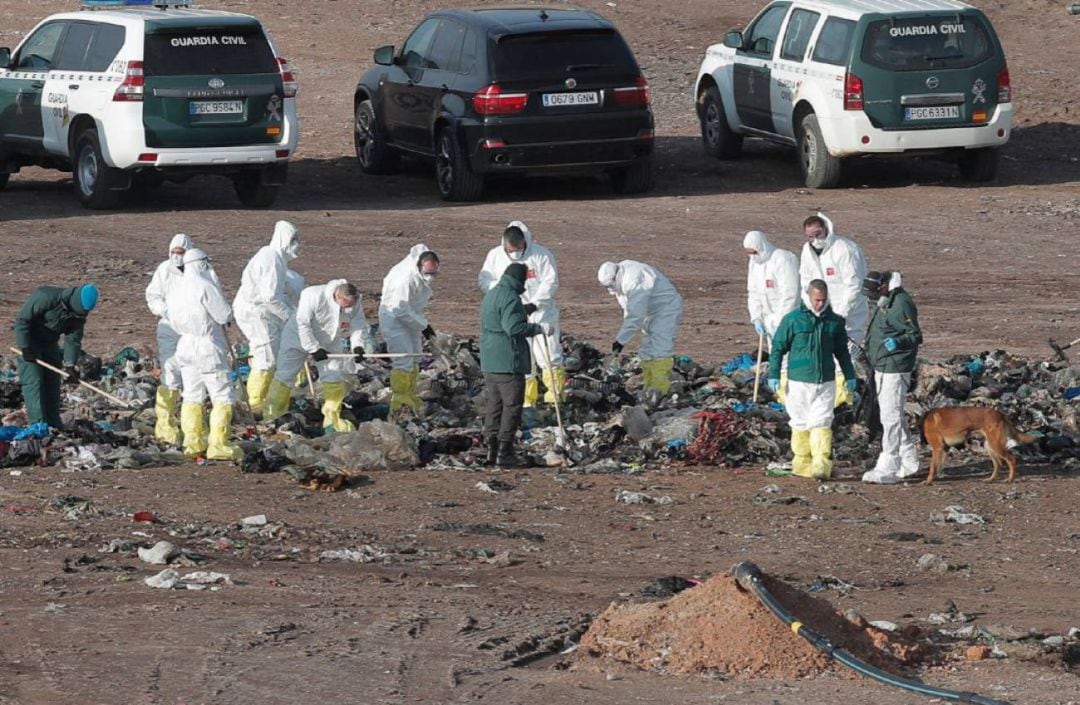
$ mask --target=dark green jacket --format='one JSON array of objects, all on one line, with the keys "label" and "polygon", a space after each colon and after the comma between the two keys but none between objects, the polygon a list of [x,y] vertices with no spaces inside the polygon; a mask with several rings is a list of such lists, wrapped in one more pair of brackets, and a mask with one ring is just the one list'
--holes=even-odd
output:
[{"label": "dark green jacket", "polygon": [[480,341],[480,359],[482,371],[486,373],[516,374],[523,375],[530,373],[530,353],[526,338],[539,334],[541,330],[540,325],[528,323],[520,296],[524,291],[524,284],[504,274],[497,285],[485,294],[480,309],[481,334]]},{"label": "dark green jacket", "polygon": [[[923,339],[918,320],[917,308],[911,297],[901,286],[889,292],[885,303],[879,306],[871,304],[874,310],[869,324],[866,340],[866,354],[875,371],[894,373],[912,372],[915,368],[918,348]],[[894,338],[897,343],[897,349],[890,353],[884,346],[884,340],[890,337]]]},{"label": "dark green jacket", "polygon": [[16,318],[14,328],[16,346],[21,349],[30,348],[38,355],[47,360],[53,357],[58,346],[60,336],[65,336],[63,360],[65,365],[75,365],[82,354],[82,341],[87,311],[81,306],[80,287],[66,288],[41,286],[30,294]]},{"label": "dark green jacket", "polygon": [[835,380],[834,356],[838,362],[846,379],[855,379],[856,375],[847,346],[847,338],[844,319],[827,306],[820,316],[816,315],[803,303],[798,310],[788,313],[782,320],[772,342],[769,361],[769,377],[779,380],[783,358],[788,357],[788,376],[790,380],[818,384]]}]

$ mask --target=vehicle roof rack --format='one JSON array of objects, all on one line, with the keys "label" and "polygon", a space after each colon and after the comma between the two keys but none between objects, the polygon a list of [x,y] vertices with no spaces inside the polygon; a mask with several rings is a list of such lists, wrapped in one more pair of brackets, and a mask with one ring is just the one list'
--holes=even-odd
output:
[{"label": "vehicle roof rack", "polygon": [[155,8],[164,10],[171,8],[190,8],[195,6],[195,0],[189,0],[80,0],[80,5],[83,10],[106,9],[141,8]]}]

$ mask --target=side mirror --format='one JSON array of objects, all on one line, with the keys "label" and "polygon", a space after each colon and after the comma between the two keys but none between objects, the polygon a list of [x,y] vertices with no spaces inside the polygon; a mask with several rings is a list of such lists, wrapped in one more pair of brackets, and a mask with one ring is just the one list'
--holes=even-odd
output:
[{"label": "side mirror", "polygon": [[743,49],[744,43],[742,32],[738,31],[732,31],[725,34],[723,42],[724,46],[739,50]]},{"label": "side mirror", "polygon": [[394,63],[395,49],[394,45],[386,45],[376,49],[374,53],[374,60],[377,65],[391,65]]},{"label": "side mirror", "polygon": [[10,67],[11,63],[11,52],[10,48],[4,47],[0,47],[0,69],[6,69]]}]

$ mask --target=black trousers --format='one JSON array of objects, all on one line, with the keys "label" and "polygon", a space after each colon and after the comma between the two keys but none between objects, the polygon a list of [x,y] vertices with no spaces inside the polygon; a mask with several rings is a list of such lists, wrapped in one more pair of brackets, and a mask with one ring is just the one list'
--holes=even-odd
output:
[{"label": "black trousers", "polygon": [[487,439],[497,435],[501,445],[513,443],[517,430],[521,423],[524,398],[525,375],[484,373],[486,411],[484,433]]}]

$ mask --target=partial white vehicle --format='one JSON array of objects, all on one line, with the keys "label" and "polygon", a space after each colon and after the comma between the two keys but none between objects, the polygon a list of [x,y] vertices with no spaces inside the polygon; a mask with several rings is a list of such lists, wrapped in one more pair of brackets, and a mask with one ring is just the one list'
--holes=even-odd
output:
[{"label": "partial white vehicle", "polygon": [[257,208],[271,205],[286,178],[288,162],[297,145],[296,80],[258,19],[242,14],[189,8],[187,1],[151,4],[143,0],[83,0],[84,10],[53,15],[40,22],[13,51],[0,47],[0,189],[23,167],[33,165],[73,172],[76,195],[87,208],[106,208],[116,205],[122,193],[134,187],[150,187],[167,180],[182,181],[199,174],[218,174],[231,178],[241,203]]},{"label": "partial white vehicle", "polygon": [[978,9],[956,0],[785,0],[769,3],[742,31],[729,32],[722,43],[709,46],[698,73],[695,96],[704,149],[721,160],[739,157],[745,137],[761,138],[796,147],[806,187],[831,189],[840,181],[842,159],[863,155],[945,155],[957,160],[963,179],[986,182],[996,177],[999,149],[1010,137],[1013,116],[1010,79],[1003,49],[987,17]]}]

